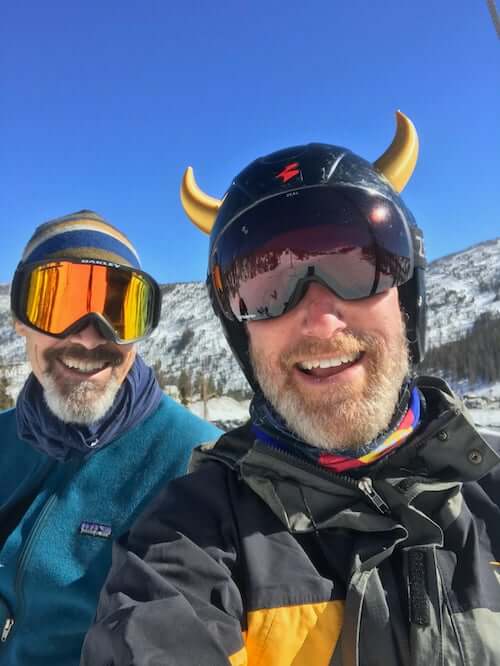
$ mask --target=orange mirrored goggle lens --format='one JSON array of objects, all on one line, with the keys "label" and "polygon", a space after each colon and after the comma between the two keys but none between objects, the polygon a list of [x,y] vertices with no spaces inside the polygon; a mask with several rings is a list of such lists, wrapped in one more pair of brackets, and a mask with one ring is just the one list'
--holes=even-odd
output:
[{"label": "orange mirrored goggle lens", "polygon": [[44,332],[56,335],[60,334],[83,317],[91,313],[97,313],[103,316],[121,340],[132,340],[144,336],[151,328],[153,316],[155,294],[153,286],[143,275],[130,270],[91,264],[64,262],[55,262],[36,267],[32,270],[28,279],[25,312],[27,321]]}]

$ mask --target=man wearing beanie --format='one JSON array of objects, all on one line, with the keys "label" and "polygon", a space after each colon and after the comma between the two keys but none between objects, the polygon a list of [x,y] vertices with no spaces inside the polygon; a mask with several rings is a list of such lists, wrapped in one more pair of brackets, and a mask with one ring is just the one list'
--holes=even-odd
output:
[{"label": "man wearing beanie", "polygon": [[159,320],[161,295],[157,283],[142,270],[136,250],[126,237],[94,212],[85,210],[46,223],[38,227],[26,246],[12,283],[11,306],[17,333],[25,338],[27,355],[32,371],[17,400],[16,408],[0,413],[0,666],[78,665],[82,640],[95,612],[99,592],[110,566],[112,541],[124,533],[151,497],[169,480],[184,473],[193,447],[218,435],[217,430],[162,394],[152,371],[136,353],[136,343],[151,334]]}]

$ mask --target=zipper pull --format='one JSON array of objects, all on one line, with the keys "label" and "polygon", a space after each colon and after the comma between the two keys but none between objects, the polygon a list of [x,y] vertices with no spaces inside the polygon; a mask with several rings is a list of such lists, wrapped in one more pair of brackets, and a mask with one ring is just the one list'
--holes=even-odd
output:
[{"label": "zipper pull", "polygon": [[358,488],[370,501],[381,514],[388,515],[390,512],[390,508],[384,500],[376,491],[373,487],[372,480],[368,477],[364,477],[359,480],[358,484]]},{"label": "zipper pull", "polygon": [[11,630],[14,624],[14,619],[12,618],[7,618],[4,624],[0,638],[1,643],[2,642],[6,642],[10,633]]}]

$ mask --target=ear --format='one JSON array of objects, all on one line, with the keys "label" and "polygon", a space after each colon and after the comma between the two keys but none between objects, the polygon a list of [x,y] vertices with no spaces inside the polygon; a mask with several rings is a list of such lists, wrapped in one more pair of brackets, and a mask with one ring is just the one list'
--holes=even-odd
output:
[{"label": "ear", "polygon": [[14,319],[14,327],[17,334],[21,336],[26,337],[28,329],[28,327],[27,326],[16,319]]}]

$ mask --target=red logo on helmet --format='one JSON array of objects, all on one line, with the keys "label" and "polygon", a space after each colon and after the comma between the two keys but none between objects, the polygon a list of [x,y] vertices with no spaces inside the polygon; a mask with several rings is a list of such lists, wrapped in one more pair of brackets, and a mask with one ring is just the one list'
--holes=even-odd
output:
[{"label": "red logo on helmet", "polygon": [[299,163],[297,162],[288,164],[279,174],[277,174],[276,178],[281,179],[283,183],[287,183],[291,179],[300,174]]}]

